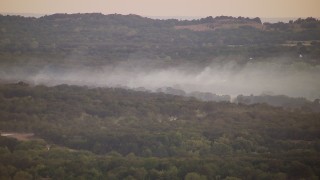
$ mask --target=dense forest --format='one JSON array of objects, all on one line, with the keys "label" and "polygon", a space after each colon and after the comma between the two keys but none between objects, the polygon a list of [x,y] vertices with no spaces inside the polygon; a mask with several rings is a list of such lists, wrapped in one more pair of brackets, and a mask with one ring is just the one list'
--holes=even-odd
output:
[{"label": "dense forest", "polygon": [[51,87],[41,86],[32,86],[21,82],[17,84],[4,84],[0,86],[0,126],[3,131],[33,133],[37,139],[28,141],[18,141],[9,137],[1,137],[1,159],[0,163],[1,179],[38,178],[69,179],[248,179],[297,179],[301,178],[316,179],[320,176],[320,163],[319,159],[320,143],[320,114],[300,109],[289,111],[279,107],[273,107],[263,104],[248,105],[223,102],[203,102],[190,98],[159,93],[152,93],[113,88],[96,88],[62,85]]},{"label": "dense forest", "polygon": [[262,23],[259,18],[231,17],[227,16],[209,17],[193,20],[180,20],[174,19],[160,20],[131,15],[89,13],[91,14],[54,14],[38,18],[17,16],[0,16],[0,179],[111,179],[145,179],[226,180],[249,179],[320,179],[320,106],[319,102],[320,42],[320,21],[314,18],[298,19],[285,23]]},{"label": "dense forest", "polygon": [[217,58],[227,56],[242,62],[253,56],[256,60],[274,57],[289,57],[293,59],[299,59],[299,53],[305,57],[304,61],[313,64],[319,64],[320,47],[320,22],[315,18],[300,19],[286,23],[262,24],[259,18],[252,19],[240,17],[236,18],[224,16],[214,18],[210,17],[190,21],[173,19],[165,20],[156,20],[135,15],[124,15],[114,14],[110,15],[96,14],[56,14],[37,18],[29,18],[18,16],[0,16],[0,46],[1,64],[14,63],[18,64],[28,62],[40,67],[44,63],[65,64],[67,65],[75,61],[89,66],[98,66],[102,64],[108,64],[130,59],[151,59],[168,66],[189,62],[202,65],[206,65]]}]

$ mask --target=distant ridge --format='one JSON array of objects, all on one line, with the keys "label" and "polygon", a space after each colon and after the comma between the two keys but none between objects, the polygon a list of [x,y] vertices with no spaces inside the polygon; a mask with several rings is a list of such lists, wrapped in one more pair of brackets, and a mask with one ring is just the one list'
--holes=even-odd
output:
[{"label": "distant ridge", "polygon": [[288,17],[276,18],[262,17],[261,19],[263,23],[267,22],[269,23],[273,23],[282,22],[287,23],[291,20],[295,20],[299,18],[297,17]]},{"label": "distant ridge", "polygon": [[[140,15],[138,16],[145,17],[152,19],[166,20],[170,19],[185,20],[198,20],[202,18],[205,18],[205,16],[142,16]],[[303,18],[308,18],[306,17],[258,17],[261,19],[262,23],[275,23],[282,22],[287,23],[291,20],[296,20],[300,18],[305,19]],[[27,17],[33,17],[37,18],[42,17],[47,15],[48,16],[55,14],[79,14],[77,13],[50,13],[46,14],[36,13],[20,13],[4,12],[0,12],[0,15],[20,16]],[[90,13],[79,13],[82,14],[92,14]],[[313,18],[320,19],[320,17],[315,17]],[[214,17],[220,17],[218,16],[211,16]],[[103,14],[106,15],[110,15],[108,14]],[[253,17],[248,17],[251,18],[255,18]],[[238,16],[233,16],[236,17]]]},{"label": "distant ridge", "polygon": [[0,14],[3,15],[18,16],[30,17],[34,17],[38,18],[49,14],[45,14],[31,13],[9,13],[1,12]]},{"label": "distant ridge", "polygon": [[145,16],[152,19],[157,19],[164,20],[171,19],[186,20],[194,20],[204,18],[201,16]]},{"label": "distant ridge", "polygon": [[[268,22],[269,23],[273,23],[282,22],[287,23],[291,20],[296,20],[300,18],[304,19],[308,17],[260,17],[262,23]],[[200,19],[205,17],[203,16],[145,16],[152,19],[156,19],[165,20],[170,19],[187,20],[195,20]],[[313,18],[320,19],[320,17],[315,17]],[[256,18],[254,17],[248,17],[251,18]],[[216,16],[214,17],[218,17],[220,16]],[[235,15],[234,17],[236,17]]]}]

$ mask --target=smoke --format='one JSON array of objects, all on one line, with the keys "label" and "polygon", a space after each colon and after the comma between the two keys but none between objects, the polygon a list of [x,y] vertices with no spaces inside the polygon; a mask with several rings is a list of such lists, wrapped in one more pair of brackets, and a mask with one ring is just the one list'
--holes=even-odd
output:
[{"label": "smoke", "polygon": [[229,61],[225,63],[213,63],[205,67],[193,65],[181,65],[168,67],[150,60],[127,61],[113,65],[98,67],[89,67],[78,65],[74,67],[65,67],[61,65],[48,65],[35,68],[34,66],[12,67],[2,68],[0,74],[2,80],[11,81],[25,81],[36,85],[43,84],[51,86],[61,84],[66,84],[83,85],[97,87],[117,87],[136,88],[143,87],[154,92],[157,88],[170,87],[183,90],[188,93],[195,91],[216,93],[214,94],[236,96],[240,94],[247,95],[259,95],[266,92],[276,95],[287,95],[293,97],[304,97],[308,99],[313,100],[320,97],[320,65],[313,66],[302,62],[293,62],[286,60],[269,60],[259,61],[252,60],[244,64],[239,64],[235,61]]}]

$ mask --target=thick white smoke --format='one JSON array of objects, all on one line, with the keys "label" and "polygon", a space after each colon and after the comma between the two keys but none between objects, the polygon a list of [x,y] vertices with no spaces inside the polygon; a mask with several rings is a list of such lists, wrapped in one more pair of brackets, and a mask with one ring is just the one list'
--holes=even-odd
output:
[{"label": "thick white smoke", "polygon": [[39,69],[32,68],[32,71],[26,67],[13,67],[1,70],[1,77],[3,80],[26,81],[30,83],[51,85],[64,84],[69,84],[93,86],[123,87],[134,88],[143,87],[147,89],[155,91],[157,88],[170,87],[181,89],[187,92],[197,91],[204,92],[210,92],[222,95],[230,95],[235,96],[240,94],[247,95],[259,95],[265,92],[271,92],[274,94],[281,94],[293,97],[304,97],[312,100],[320,97],[320,65],[314,66],[301,62],[293,62],[274,60],[266,60],[258,62],[253,60],[243,65],[238,65],[234,60],[227,63],[213,63],[210,65],[202,68],[189,66],[160,67],[151,63],[153,61],[130,61],[111,66],[95,67],[89,67],[79,66],[72,68],[68,68],[48,65]]}]

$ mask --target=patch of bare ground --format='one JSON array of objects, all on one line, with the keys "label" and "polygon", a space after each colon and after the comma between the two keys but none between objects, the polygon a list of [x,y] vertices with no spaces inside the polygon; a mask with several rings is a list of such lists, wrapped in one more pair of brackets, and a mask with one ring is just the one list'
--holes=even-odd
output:
[{"label": "patch of bare ground", "polygon": [[259,23],[253,22],[244,22],[246,23],[240,22],[235,22],[221,21],[219,22],[211,23],[207,23],[191,25],[185,25],[177,26],[173,27],[177,30],[180,30],[185,29],[193,31],[213,31],[219,29],[233,29],[247,26],[252,27],[258,29],[263,29],[263,25]]},{"label": "patch of bare ground", "polygon": [[[34,133],[28,133],[12,132],[3,132],[2,130],[1,135],[1,136],[5,137],[9,137],[17,139],[19,141],[24,141],[39,140],[43,140],[42,138],[38,137],[35,136]],[[54,144],[50,144],[50,143],[46,145],[46,149],[49,150],[52,148],[56,148],[68,150],[70,152],[75,152],[78,150]]]},{"label": "patch of bare ground", "polygon": [[14,138],[20,141],[27,141],[39,139],[40,138],[35,137],[34,133],[25,133],[9,132],[1,132],[1,136],[10,137]]}]

